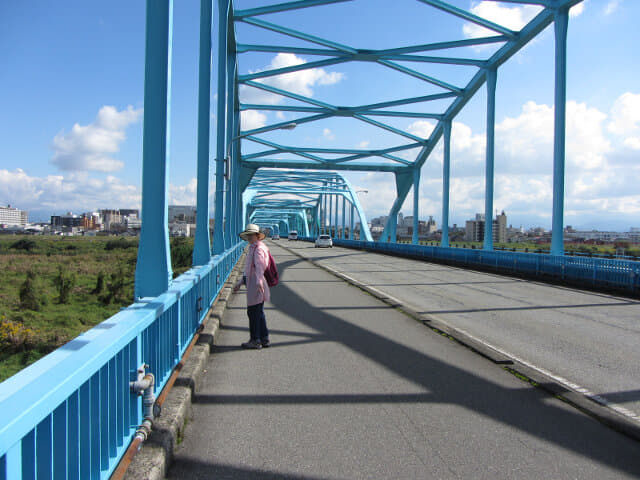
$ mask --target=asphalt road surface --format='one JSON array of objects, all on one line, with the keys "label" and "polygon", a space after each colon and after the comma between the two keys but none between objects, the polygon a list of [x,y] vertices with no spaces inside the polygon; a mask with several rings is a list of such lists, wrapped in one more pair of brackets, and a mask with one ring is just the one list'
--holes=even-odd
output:
[{"label": "asphalt road surface", "polygon": [[[259,351],[240,349],[240,343],[249,339],[244,292],[232,296],[201,386],[195,393],[192,415],[167,478],[174,479],[247,478],[254,479],[443,479],[638,478],[640,474],[640,444],[607,428],[582,413],[522,381],[464,347],[441,336],[384,303],[277,246],[270,244],[281,274],[281,283],[272,290],[272,302],[265,307],[273,346]],[[340,260],[338,248],[317,255],[333,256],[336,263],[351,263],[348,250]],[[379,264],[378,269],[399,271]]]},{"label": "asphalt road surface", "polygon": [[606,399],[612,406],[640,423],[640,301],[565,287],[383,255],[335,247],[331,249],[315,249],[310,242],[286,242],[287,246],[409,304],[416,311],[432,316],[548,373],[568,384]]}]

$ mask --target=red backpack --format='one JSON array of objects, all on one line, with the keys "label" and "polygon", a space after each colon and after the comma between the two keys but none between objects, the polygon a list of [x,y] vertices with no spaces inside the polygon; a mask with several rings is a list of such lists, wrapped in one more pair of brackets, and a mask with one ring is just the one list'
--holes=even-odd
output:
[{"label": "red backpack", "polygon": [[279,274],[274,260],[269,250],[268,253],[268,258],[269,260],[267,268],[265,269],[264,276],[269,287],[273,287],[277,285],[279,281]]}]

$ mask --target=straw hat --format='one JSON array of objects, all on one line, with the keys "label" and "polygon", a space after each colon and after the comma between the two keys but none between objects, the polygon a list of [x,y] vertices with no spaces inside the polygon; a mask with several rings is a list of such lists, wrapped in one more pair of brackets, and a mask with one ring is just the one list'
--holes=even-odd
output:
[{"label": "straw hat", "polygon": [[266,235],[262,232],[260,230],[259,226],[254,224],[247,224],[247,225],[244,231],[239,234],[240,238],[244,239],[242,240],[247,240],[247,236],[250,234],[257,234],[259,240],[263,240],[264,239]]}]

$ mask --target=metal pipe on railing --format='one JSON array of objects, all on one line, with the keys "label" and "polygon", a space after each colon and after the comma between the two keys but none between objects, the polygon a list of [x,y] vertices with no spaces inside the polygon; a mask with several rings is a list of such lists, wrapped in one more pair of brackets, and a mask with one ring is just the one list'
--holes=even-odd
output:
[{"label": "metal pipe on railing", "polygon": [[151,433],[155,416],[160,416],[160,408],[156,404],[154,392],[155,380],[155,376],[151,373],[144,373],[148,365],[144,364],[137,370],[138,375],[138,379],[129,383],[131,392],[143,396],[143,408],[144,420],[137,428],[132,441],[125,453],[122,459],[113,473],[110,480],[121,480],[124,476],[131,462],[141,447],[144,441],[148,439]]}]

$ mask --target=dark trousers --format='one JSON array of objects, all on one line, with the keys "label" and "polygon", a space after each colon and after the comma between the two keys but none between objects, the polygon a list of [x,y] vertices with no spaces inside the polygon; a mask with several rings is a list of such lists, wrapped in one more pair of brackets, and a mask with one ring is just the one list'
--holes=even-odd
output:
[{"label": "dark trousers", "polygon": [[247,307],[247,313],[249,318],[250,336],[251,340],[267,340],[269,336],[269,333],[267,328],[265,315],[263,310],[264,302],[259,304],[250,306]]}]

